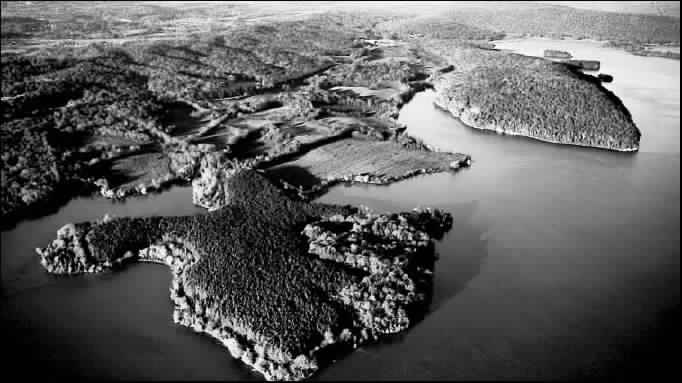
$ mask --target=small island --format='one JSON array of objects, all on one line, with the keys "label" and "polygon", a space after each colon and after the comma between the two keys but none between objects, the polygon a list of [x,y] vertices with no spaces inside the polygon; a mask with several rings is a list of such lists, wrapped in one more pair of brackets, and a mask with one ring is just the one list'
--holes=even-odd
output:
[{"label": "small island", "polygon": [[567,60],[563,61],[566,65],[587,71],[598,71],[600,68],[600,62],[596,60]]},{"label": "small island", "polygon": [[557,50],[546,49],[545,51],[544,49],[543,55],[545,58],[562,59],[570,59],[573,57],[570,53],[565,51]]}]

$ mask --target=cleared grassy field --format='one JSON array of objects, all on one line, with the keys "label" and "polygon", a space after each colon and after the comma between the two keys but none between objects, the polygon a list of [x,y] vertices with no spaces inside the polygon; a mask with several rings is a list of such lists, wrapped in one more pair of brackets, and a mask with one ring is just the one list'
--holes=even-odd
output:
[{"label": "cleared grassy field", "polygon": [[329,90],[333,91],[352,91],[360,97],[376,97],[387,100],[390,100],[400,96],[400,90],[397,86],[395,87],[389,87],[377,89],[376,90],[365,87],[334,87]]},{"label": "cleared grassy field", "polygon": [[393,141],[379,141],[358,137],[354,137],[337,141],[311,150],[293,161],[267,169],[268,173],[291,184],[306,188],[320,182],[339,180],[346,181],[376,183],[385,183],[404,178],[422,172],[428,173],[449,170],[453,162],[458,163],[465,161],[469,157],[463,154],[425,151],[421,150],[408,150],[402,145]]},{"label": "cleared grassy field", "polygon": [[147,153],[135,155],[125,157],[114,161],[111,168],[113,174],[120,174],[120,183],[113,185],[124,189],[133,188],[139,184],[151,184],[154,180],[158,180],[168,176],[171,172],[170,165],[170,159],[166,153]]}]

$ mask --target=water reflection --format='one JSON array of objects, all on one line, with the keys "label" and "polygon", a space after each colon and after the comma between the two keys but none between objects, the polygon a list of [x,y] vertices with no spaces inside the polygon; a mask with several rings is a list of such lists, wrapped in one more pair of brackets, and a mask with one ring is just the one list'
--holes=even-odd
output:
[{"label": "water reflection", "polygon": [[435,289],[430,311],[435,311],[465,288],[476,277],[481,273],[483,265],[488,255],[488,246],[487,235],[489,235],[488,229],[474,223],[473,218],[477,212],[479,205],[478,201],[472,201],[468,203],[454,204],[449,210],[455,218],[452,229],[438,246],[439,258],[435,265],[434,276],[434,285],[438,287]]}]

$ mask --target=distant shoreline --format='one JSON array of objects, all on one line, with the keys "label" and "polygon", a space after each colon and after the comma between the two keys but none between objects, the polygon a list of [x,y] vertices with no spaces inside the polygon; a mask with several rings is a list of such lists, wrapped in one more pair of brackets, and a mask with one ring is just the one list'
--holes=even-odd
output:
[{"label": "distant shoreline", "polygon": [[675,60],[680,60],[679,52],[667,51],[655,51],[646,48],[649,47],[661,47],[680,48],[680,43],[660,44],[649,44],[629,42],[621,42],[610,40],[599,40],[590,38],[560,37],[535,36],[533,35],[523,36],[513,35],[500,40],[496,40],[489,42],[495,45],[500,42],[509,42],[522,41],[531,38],[552,41],[587,42],[599,44],[604,47],[622,50],[637,56],[665,58]]}]

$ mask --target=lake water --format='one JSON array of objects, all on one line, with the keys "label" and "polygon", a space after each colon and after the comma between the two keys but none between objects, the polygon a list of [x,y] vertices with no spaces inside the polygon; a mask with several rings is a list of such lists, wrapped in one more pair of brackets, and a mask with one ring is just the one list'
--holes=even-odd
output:
[{"label": "lake water", "polygon": [[[636,56],[589,41],[529,39],[497,42],[498,47],[538,55],[545,49],[569,50],[576,58],[600,59],[603,72],[614,76],[614,83],[606,85],[622,98],[643,134],[640,153],[628,154],[556,145],[470,129],[432,105],[433,92],[421,92],[402,110],[400,120],[408,125],[409,132],[441,148],[472,154],[473,166],[454,174],[421,176],[388,186],[338,186],[319,199],[323,202],[362,204],[380,211],[410,209],[417,206],[435,206],[453,213],[454,227],[438,245],[440,260],[436,263],[434,300],[430,313],[410,330],[379,345],[366,346],[325,369],[314,379],[470,379],[629,376],[665,358],[655,351],[676,338],[667,332],[679,316],[680,252],[680,186],[679,61]],[[2,234],[2,316],[10,320],[3,327],[15,342],[14,360],[31,359],[57,375],[133,379],[260,379],[234,360],[217,342],[172,323],[169,293],[170,274],[164,265],[136,264],[119,273],[63,278],[46,275],[32,249],[46,245],[64,223],[97,219],[107,212],[115,216],[176,215],[204,213],[192,205],[190,188],[175,188],[162,194],[117,204],[101,199],[76,198],[51,216],[24,222]]]},{"label": "lake water", "polygon": [[678,339],[671,331],[679,317],[680,283],[680,61],[635,56],[619,50],[603,48],[596,42],[528,39],[496,42],[498,47],[530,55],[541,55],[544,49],[569,50],[575,57],[602,61],[602,72],[614,75],[614,82],[606,86],[622,98],[643,134],[640,153],[628,154],[550,144],[471,129],[433,106],[434,92],[421,92],[401,111],[400,120],[407,124],[409,133],[437,147],[472,154],[473,166],[458,173],[423,176],[384,187],[360,186],[334,188],[320,201],[363,204],[378,210],[401,210],[421,205],[440,207],[454,214],[454,228],[438,246],[441,258],[436,264],[434,305],[425,319],[391,345],[367,347],[324,370],[319,379],[491,379],[570,378],[592,376],[625,377],[662,371],[656,363],[665,361],[665,339]]}]

